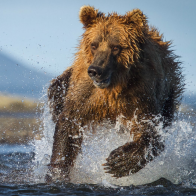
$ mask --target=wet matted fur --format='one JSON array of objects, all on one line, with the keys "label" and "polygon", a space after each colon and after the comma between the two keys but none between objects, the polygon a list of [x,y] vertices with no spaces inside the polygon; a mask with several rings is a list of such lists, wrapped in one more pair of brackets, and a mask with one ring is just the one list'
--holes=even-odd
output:
[{"label": "wet matted fur", "polygon": [[[162,37],[156,29],[149,27],[146,16],[138,9],[128,12],[124,15],[119,15],[115,13],[108,14],[107,16],[90,6],[83,6],[80,11],[79,16],[85,31],[82,37],[73,65],[63,72],[64,73],[52,81],[48,91],[49,103],[55,124],[54,142],[50,166],[54,175],[57,168],[60,172],[61,179],[65,179],[69,176],[70,168],[74,165],[74,161],[80,151],[83,135],[80,131],[81,127],[91,124],[101,124],[105,119],[114,124],[119,116],[123,116],[122,124],[129,129],[133,137],[133,141],[125,144],[112,151],[103,166],[107,172],[118,178],[137,172],[141,169],[164,149],[164,145],[155,127],[159,122],[152,121],[156,115],[162,115],[163,126],[168,126],[172,120],[180,99],[184,87],[181,71],[180,63],[170,48],[170,42],[164,42]],[[132,127],[128,126],[128,122],[132,122]],[[138,118],[133,118],[135,114]]]}]

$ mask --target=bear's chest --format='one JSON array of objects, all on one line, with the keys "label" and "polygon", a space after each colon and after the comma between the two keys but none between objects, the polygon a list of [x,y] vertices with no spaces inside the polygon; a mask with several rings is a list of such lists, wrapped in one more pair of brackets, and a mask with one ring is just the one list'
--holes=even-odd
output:
[{"label": "bear's chest", "polygon": [[117,123],[116,125],[112,125],[108,123],[104,123],[101,125],[97,126],[90,130],[83,130],[83,139],[81,151],[77,157],[73,168],[70,173],[70,179],[72,183],[88,183],[92,184],[96,183],[101,183],[105,180],[110,181],[116,179],[110,174],[106,174],[103,165],[106,161],[105,160],[113,150],[119,147],[132,140],[130,135],[130,131]]}]

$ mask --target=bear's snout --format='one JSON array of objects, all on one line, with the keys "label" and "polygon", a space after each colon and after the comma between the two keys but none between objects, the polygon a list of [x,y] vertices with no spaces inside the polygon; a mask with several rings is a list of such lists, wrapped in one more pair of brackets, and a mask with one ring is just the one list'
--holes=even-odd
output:
[{"label": "bear's snout", "polygon": [[111,79],[111,74],[107,74],[104,72],[108,72],[102,68],[98,66],[90,65],[92,66],[89,66],[88,70],[88,74],[93,81],[93,82],[95,86],[103,89],[104,88],[108,87],[110,85]]},{"label": "bear's snout", "polygon": [[89,65],[88,71],[88,75],[93,79],[99,79],[101,77],[102,73],[102,69],[100,67],[91,65],[90,67]]}]

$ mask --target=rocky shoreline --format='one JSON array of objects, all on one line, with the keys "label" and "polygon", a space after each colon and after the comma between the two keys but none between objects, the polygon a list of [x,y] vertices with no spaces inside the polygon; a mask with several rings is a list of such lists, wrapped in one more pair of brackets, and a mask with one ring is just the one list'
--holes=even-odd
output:
[{"label": "rocky shoreline", "polygon": [[7,117],[4,117],[0,118],[0,144],[27,144],[31,141],[35,139],[41,139],[41,123],[38,119],[34,118],[17,118]]},{"label": "rocky shoreline", "polygon": [[39,103],[39,101],[35,100],[28,99],[24,99],[21,97],[17,97],[9,95],[1,94],[0,95],[0,144],[27,144],[32,140],[41,138],[41,123],[39,119],[43,104]]}]

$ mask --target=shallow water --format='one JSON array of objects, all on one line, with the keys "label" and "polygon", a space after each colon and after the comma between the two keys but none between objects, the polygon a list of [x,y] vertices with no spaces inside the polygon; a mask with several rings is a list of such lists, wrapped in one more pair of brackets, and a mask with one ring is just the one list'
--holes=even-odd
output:
[{"label": "shallow water", "polygon": [[[196,116],[193,110],[185,113],[180,113],[176,118],[171,127],[166,129],[158,128],[166,143],[166,147],[163,153],[143,169],[137,173],[128,177],[122,178],[118,180],[113,179],[109,174],[105,174],[101,165],[112,149],[119,145],[122,145],[124,141],[131,139],[125,133],[124,138],[113,130],[118,130],[118,124],[113,127],[98,127],[99,133],[95,138],[92,135],[90,130],[85,136],[82,152],[77,160],[75,169],[72,173],[72,183],[66,184],[60,183],[50,184],[46,184],[44,178],[47,171],[47,164],[49,163],[51,154],[54,125],[51,120],[51,117],[46,106],[45,112],[41,119],[43,122],[43,136],[41,140],[36,140],[29,143],[29,145],[0,145],[0,195],[196,195],[196,129],[195,124],[196,120]],[[111,138],[114,141],[116,146],[110,145]]]},{"label": "shallow water", "polygon": [[22,113],[15,112],[17,113],[5,112],[0,112],[0,117],[6,118],[5,117],[20,118],[38,118],[42,115],[39,113],[28,113],[20,112]]},{"label": "shallow water", "polygon": [[32,149],[32,146],[24,146],[17,145],[13,146],[7,145],[1,145],[0,149],[4,149],[4,152],[1,151],[0,160],[0,195],[85,195],[89,196],[94,195],[196,195],[196,185],[193,183],[181,183],[177,185],[173,184],[165,179],[161,179],[151,184],[146,185],[130,186],[117,186],[113,187],[100,184],[95,185],[89,184],[66,184],[60,183],[52,184],[48,185],[44,183],[35,183],[33,178],[31,166],[33,165],[34,161],[33,161],[35,154]]}]

